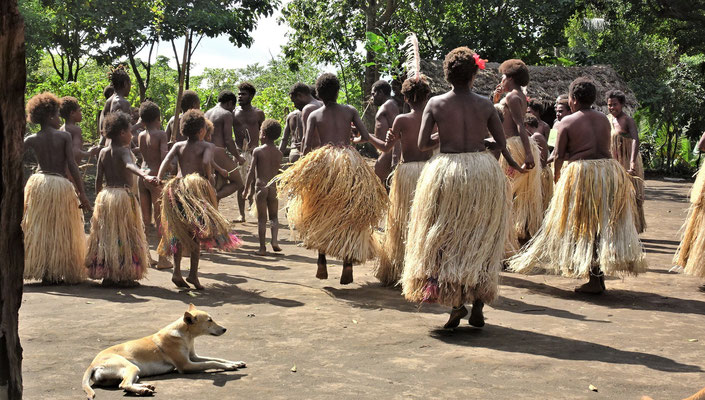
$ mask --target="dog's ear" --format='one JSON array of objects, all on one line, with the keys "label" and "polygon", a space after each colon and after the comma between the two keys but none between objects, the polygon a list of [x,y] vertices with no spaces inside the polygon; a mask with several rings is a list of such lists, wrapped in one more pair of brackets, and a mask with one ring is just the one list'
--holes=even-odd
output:
[{"label": "dog's ear", "polygon": [[196,308],[191,302],[189,305],[188,311],[190,312],[195,310]]},{"label": "dog's ear", "polygon": [[185,312],[184,317],[184,322],[189,325],[194,324],[196,320],[196,316],[192,314],[189,312]]}]

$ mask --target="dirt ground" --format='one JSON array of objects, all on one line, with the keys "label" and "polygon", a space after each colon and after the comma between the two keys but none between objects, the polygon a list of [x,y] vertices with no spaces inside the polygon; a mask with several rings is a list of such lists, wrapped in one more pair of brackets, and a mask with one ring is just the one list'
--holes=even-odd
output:
[{"label": "dirt ground", "polygon": [[[297,247],[283,228],[283,255],[257,256],[256,221],[233,225],[246,244],[234,253],[203,254],[200,279],[208,288],[202,293],[177,290],[170,282],[170,271],[151,270],[140,288],[108,290],[91,281],[75,286],[43,286],[27,283],[19,320],[24,355],[24,382],[26,399],[82,399],[81,376],[98,351],[114,344],[148,335],[183,315],[189,302],[208,312],[229,331],[222,337],[202,337],[195,342],[199,353],[248,362],[246,370],[185,375],[173,374],[142,379],[156,386],[159,399],[251,398],[256,399],[350,399],[512,398],[635,399],[647,394],[658,400],[682,398],[705,386],[705,296],[698,278],[668,273],[679,238],[678,231],[685,218],[690,183],[648,179],[646,205],[648,229],[642,237],[651,270],[640,277],[608,280],[608,293],[597,297],[575,294],[572,290],[580,281],[554,276],[525,276],[503,272],[499,300],[485,311],[487,325],[482,329],[470,328],[465,320],[456,331],[440,331],[449,311],[441,306],[408,304],[397,289],[381,287],[371,273],[371,264],[355,267],[355,284],[339,285],[341,262],[330,262],[330,279],[322,281],[315,279],[316,252]],[[97,388],[97,399],[123,398],[122,390]],[[236,214],[232,198],[220,206],[230,218]]]}]

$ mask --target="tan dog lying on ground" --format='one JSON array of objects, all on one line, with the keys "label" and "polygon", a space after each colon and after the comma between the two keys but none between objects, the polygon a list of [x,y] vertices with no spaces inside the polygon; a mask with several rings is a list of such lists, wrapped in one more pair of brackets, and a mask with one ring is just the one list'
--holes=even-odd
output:
[{"label": "tan dog lying on ground", "polygon": [[195,352],[194,340],[197,336],[206,335],[221,336],[227,329],[214,322],[208,313],[196,309],[192,303],[184,316],[150,336],[113,346],[100,352],[83,375],[83,388],[89,399],[94,399],[95,393],[91,387],[92,384],[107,385],[114,385],[118,383],[121,389],[139,395],[150,395],[154,393],[154,385],[137,384],[138,378],[168,373],[176,370],[181,373],[201,372],[210,369],[234,370],[245,366],[244,362],[238,361],[234,362],[222,359],[198,356]]},{"label": "tan dog lying on ground", "polygon": [[[683,399],[684,400],[705,400],[705,388],[703,388],[703,389],[691,396],[687,398]],[[643,396],[641,400],[653,400],[652,398],[647,396]]]}]

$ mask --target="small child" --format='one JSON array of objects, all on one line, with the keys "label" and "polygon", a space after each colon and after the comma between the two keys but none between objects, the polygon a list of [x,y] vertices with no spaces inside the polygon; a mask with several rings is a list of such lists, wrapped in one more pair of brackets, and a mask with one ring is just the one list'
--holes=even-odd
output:
[{"label": "small child", "polygon": [[[133,286],[139,280],[143,278],[149,264],[148,248],[140,206],[134,191],[134,174],[154,185],[159,183],[156,177],[147,174],[135,165],[129,146],[132,139],[130,115],[117,110],[104,118],[104,128],[106,136],[110,141],[110,145],[102,150],[98,157],[95,189],[97,193],[95,208],[91,221],[91,227],[89,239],[89,248],[85,264],[92,279],[103,279],[103,285]],[[103,179],[107,185],[103,189]]]},{"label": "small child", "polygon": [[278,203],[276,185],[270,182],[279,172],[283,155],[281,151],[275,146],[274,141],[281,135],[281,125],[276,120],[268,119],[262,124],[259,138],[262,145],[254,149],[252,161],[248,173],[243,197],[247,198],[253,182],[255,179],[255,198],[258,221],[258,230],[260,249],[254,254],[261,255],[266,255],[265,237],[266,233],[266,224],[268,215],[271,224],[272,248],[276,253],[282,251],[278,244]]},{"label": "small child", "polygon": [[[157,176],[160,180],[168,171],[173,160],[177,161],[178,172],[176,177],[170,180],[162,190],[161,216],[163,235],[158,249],[160,254],[166,256],[173,255],[174,267],[172,282],[178,287],[189,288],[188,281],[198,290],[204,289],[198,278],[198,267],[201,247],[233,250],[240,246],[241,242],[234,234],[230,233],[228,222],[217,210],[217,199],[213,184],[212,168],[213,152],[212,144],[202,141],[207,131],[206,120],[202,112],[196,109],[185,111],[180,121],[180,131],[187,139],[174,144],[162,162]],[[183,252],[189,253],[191,266],[188,276],[185,281],[181,274],[180,265]]]},{"label": "small child", "polygon": [[101,148],[98,146],[91,147],[88,151],[83,151],[83,143],[82,130],[78,124],[82,121],[82,111],[77,99],[75,97],[65,96],[60,99],[59,113],[64,120],[64,125],[58,129],[68,132],[71,135],[73,152],[76,163],[80,164],[82,160],[97,155]]}]

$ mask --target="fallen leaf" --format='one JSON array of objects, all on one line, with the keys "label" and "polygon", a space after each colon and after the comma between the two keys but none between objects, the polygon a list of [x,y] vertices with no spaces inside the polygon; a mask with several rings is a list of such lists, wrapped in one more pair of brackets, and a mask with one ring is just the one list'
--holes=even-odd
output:
[{"label": "fallen leaf", "polygon": [[358,324],[358,321],[354,319],[351,321],[355,324]]},{"label": "fallen leaf", "polygon": [[698,342],[698,339],[688,339],[689,342]]},{"label": "fallen leaf", "polygon": [[292,368],[291,367],[290,371],[295,373],[296,371],[297,373],[297,368],[295,364],[294,364]]},{"label": "fallen leaf", "polygon": [[93,302],[87,301],[86,304],[93,304]]},{"label": "fallen leaf", "polygon": [[119,292],[118,290],[117,295],[122,295],[120,296],[124,295],[120,290]]},{"label": "fallen leaf", "polygon": [[188,291],[187,294],[192,297],[198,297],[198,296],[195,292],[191,291]]},{"label": "fallen leaf", "polygon": [[590,384],[589,386],[589,390],[593,391],[594,392],[598,392],[597,386],[596,388],[594,385]]}]

